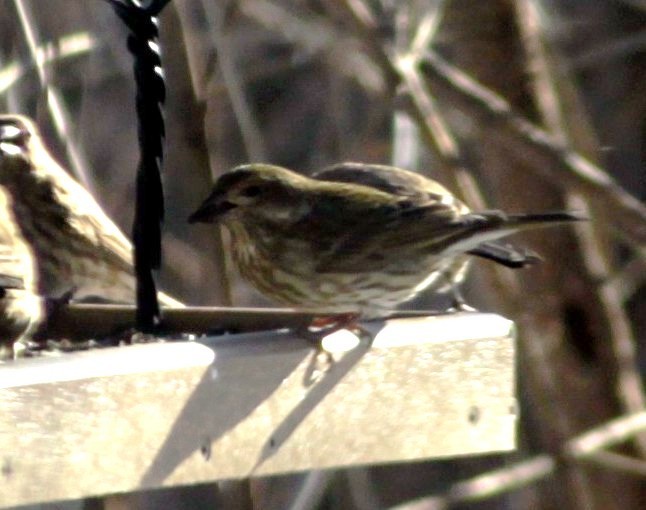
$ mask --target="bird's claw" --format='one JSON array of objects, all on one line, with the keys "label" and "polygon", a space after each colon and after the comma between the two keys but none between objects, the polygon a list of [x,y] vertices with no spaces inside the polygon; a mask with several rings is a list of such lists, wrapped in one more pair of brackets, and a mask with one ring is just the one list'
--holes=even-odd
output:
[{"label": "bird's claw", "polygon": [[72,287],[67,291],[59,296],[53,297],[50,296],[45,298],[45,308],[47,317],[51,316],[59,310],[62,306],[67,305],[71,302],[77,290],[77,287]]},{"label": "bird's claw", "polygon": [[453,300],[451,306],[447,310],[448,313],[454,313],[467,312],[471,313],[479,311],[477,309],[469,305],[463,300]]},{"label": "bird's claw", "polygon": [[297,330],[297,334],[311,344],[315,351],[315,359],[319,359],[321,356],[325,356],[326,372],[334,362],[333,353],[324,346],[324,340],[329,336],[341,330],[346,329],[354,334],[360,339],[369,334],[357,324],[359,313],[348,313],[330,316],[317,317],[307,326]]},{"label": "bird's claw", "polygon": [[469,312],[477,312],[477,309],[467,304],[458,286],[454,285],[452,292],[452,297],[451,306],[447,310],[448,313]]},{"label": "bird's claw", "polygon": [[456,302],[458,301],[453,301],[452,305],[447,309],[447,313],[454,313],[467,312],[472,313],[478,311],[477,309],[469,305],[464,301]]}]

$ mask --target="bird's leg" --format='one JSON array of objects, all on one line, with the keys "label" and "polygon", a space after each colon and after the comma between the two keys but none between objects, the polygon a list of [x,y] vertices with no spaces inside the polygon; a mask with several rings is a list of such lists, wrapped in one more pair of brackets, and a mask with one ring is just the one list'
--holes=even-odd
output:
[{"label": "bird's leg", "polygon": [[459,285],[453,284],[451,287],[452,298],[451,303],[451,307],[447,310],[450,312],[476,312],[477,310],[467,304],[465,299],[463,296]]},{"label": "bird's leg", "polygon": [[309,325],[300,328],[296,330],[297,334],[305,339],[314,347],[313,356],[310,365],[306,371],[305,380],[306,385],[310,385],[316,381],[326,372],[331,368],[334,362],[333,353],[324,347],[323,340],[328,336],[340,330],[346,329],[351,331],[361,338],[361,333],[367,333],[356,323],[360,316],[360,313],[345,313],[336,315],[322,316],[314,318]]},{"label": "bird's leg", "polygon": [[50,296],[46,298],[46,304],[48,312],[51,310],[54,310],[63,305],[70,304],[74,296],[77,291],[77,287],[74,286],[69,289],[59,296],[55,297]]},{"label": "bird's leg", "polygon": [[349,312],[347,313],[318,317],[314,318],[307,328],[308,331],[325,336],[342,329],[351,329],[357,327],[357,321],[361,315],[356,312]]},{"label": "bird's leg", "polygon": [[25,352],[34,351],[46,348],[47,341],[51,340],[47,336],[47,329],[46,325],[53,317],[57,315],[62,307],[69,304],[77,290],[77,287],[72,287],[59,296],[46,296],[43,298],[44,310],[44,316],[43,325],[34,332],[29,339],[25,339],[28,343],[25,347]]},{"label": "bird's leg", "polygon": [[54,297],[50,296],[45,297],[45,314],[46,320],[55,315],[64,306],[70,304],[77,290],[76,286],[71,288],[59,296]]},{"label": "bird's leg", "polygon": [[312,320],[310,324],[305,327],[298,330],[298,334],[302,336],[316,346],[321,351],[321,342],[323,338],[337,331],[344,329],[357,329],[357,321],[360,315],[359,313],[350,312],[348,313],[316,317]]},{"label": "bird's leg", "polygon": [[355,330],[364,331],[359,327],[357,322],[361,314],[354,312],[347,313],[324,316],[314,318],[310,324],[305,327],[297,329],[297,333],[309,342],[320,352],[326,352],[322,345],[322,340],[327,336],[343,329],[347,329],[354,332]]}]

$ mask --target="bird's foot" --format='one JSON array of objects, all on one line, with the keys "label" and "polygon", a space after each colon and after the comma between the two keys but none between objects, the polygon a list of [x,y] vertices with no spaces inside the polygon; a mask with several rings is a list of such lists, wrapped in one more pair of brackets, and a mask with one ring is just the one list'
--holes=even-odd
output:
[{"label": "bird's foot", "polygon": [[367,339],[368,343],[372,342],[372,334],[357,323],[361,314],[355,313],[342,314],[317,317],[306,327],[298,331],[299,335],[306,339],[314,348],[311,360],[304,376],[304,385],[309,386],[320,380],[332,367],[335,361],[334,355],[352,350],[363,340]]},{"label": "bird's foot", "polygon": [[56,313],[63,306],[70,304],[77,290],[77,287],[72,287],[67,291],[60,296],[52,297],[45,297],[45,307],[46,317],[50,317]]},{"label": "bird's foot", "polygon": [[334,362],[332,351],[325,346],[324,340],[333,334],[345,329],[349,331],[357,337],[362,338],[368,333],[358,325],[359,313],[345,313],[333,315],[316,317],[308,326],[297,330],[297,334],[308,341],[314,348],[317,352],[317,355],[324,355],[330,365]]},{"label": "bird's foot", "polygon": [[448,313],[469,312],[477,312],[477,309],[467,304],[458,286],[454,285],[452,289],[452,297],[451,306],[447,310]]},{"label": "bird's foot", "polygon": [[447,310],[448,313],[469,312],[477,312],[478,310],[472,306],[468,305],[464,299],[460,298],[461,299],[453,299],[451,305]]},{"label": "bird's foot", "polygon": [[322,337],[343,329],[352,329],[358,327],[357,322],[360,316],[360,313],[351,312],[347,313],[317,317],[313,319],[306,329],[308,333]]}]

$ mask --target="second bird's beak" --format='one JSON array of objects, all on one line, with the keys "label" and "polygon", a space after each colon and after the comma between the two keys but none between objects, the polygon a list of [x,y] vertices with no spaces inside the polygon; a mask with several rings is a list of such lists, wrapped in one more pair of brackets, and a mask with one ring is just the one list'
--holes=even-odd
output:
[{"label": "second bird's beak", "polygon": [[190,223],[210,223],[216,221],[227,212],[236,207],[236,205],[228,201],[221,195],[211,195],[204,201],[196,211],[189,216],[188,221]]}]

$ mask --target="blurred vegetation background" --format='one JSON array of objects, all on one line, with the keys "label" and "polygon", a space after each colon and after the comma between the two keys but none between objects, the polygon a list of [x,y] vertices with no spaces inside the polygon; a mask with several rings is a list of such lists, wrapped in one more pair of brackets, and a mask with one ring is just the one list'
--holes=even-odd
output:
[{"label": "blurred vegetation background", "polygon": [[[166,210],[162,288],[189,304],[253,306],[268,304],[238,278],[227,259],[227,237],[207,226],[188,227],[185,219],[207,194],[212,178],[240,162],[267,161],[308,173],[334,162],[349,160],[393,164],[424,173],[446,184],[475,208],[496,207],[513,212],[571,208],[586,211],[592,220],[586,227],[528,233],[518,242],[539,252],[546,260],[539,266],[517,273],[479,261],[467,289],[467,300],[478,308],[503,314],[518,323],[519,341],[520,445],[515,455],[374,467],[256,480],[247,485],[225,484],[218,489],[222,508],[430,508],[453,504],[468,508],[642,508],[646,497],[646,428],[643,376],[646,369],[646,214],[640,202],[646,196],[646,1],[642,0],[200,0],[173,0],[159,18],[167,88],[167,141],[164,171]],[[0,110],[34,117],[57,158],[85,184],[126,233],[130,231],[138,153],[131,58],[126,49],[126,30],[106,2],[81,0],[0,0]],[[619,433],[619,447],[578,459],[570,441],[592,428]],[[177,508],[205,508],[215,492],[203,487],[190,500],[181,493],[170,499]],[[620,416],[633,416],[632,427],[603,427]],[[437,305],[431,296],[413,304],[421,308]],[[143,498],[140,507],[155,505]]]}]

